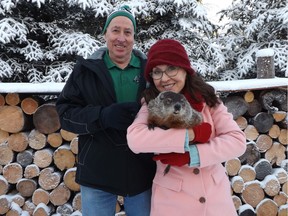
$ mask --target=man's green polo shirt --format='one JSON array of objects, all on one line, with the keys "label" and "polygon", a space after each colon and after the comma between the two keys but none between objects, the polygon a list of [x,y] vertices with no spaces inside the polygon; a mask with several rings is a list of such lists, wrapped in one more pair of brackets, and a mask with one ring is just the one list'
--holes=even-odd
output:
[{"label": "man's green polo shirt", "polygon": [[137,57],[132,53],[131,55],[131,59],[127,67],[123,69],[119,68],[111,59],[109,56],[108,51],[107,51],[104,56],[104,61],[110,73],[113,80],[115,92],[116,92],[117,102],[121,102],[136,101],[137,92],[138,92],[141,63],[139,58]]}]

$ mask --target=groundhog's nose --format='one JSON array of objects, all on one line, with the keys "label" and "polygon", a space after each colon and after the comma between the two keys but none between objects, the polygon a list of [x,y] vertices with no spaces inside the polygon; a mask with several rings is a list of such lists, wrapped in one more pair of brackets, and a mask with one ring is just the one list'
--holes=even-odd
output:
[{"label": "groundhog's nose", "polygon": [[181,105],[177,104],[176,105],[175,103],[174,108],[175,111],[179,111],[181,109]]}]

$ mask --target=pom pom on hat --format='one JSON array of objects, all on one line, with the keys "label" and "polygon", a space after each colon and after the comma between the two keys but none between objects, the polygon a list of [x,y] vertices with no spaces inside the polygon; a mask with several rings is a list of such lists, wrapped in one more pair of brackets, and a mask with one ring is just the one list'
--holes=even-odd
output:
[{"label": "pom pom on hat", "polygon": [[191,66],[189,58],[185,49],[182,45],[182,44],[175,40],[171,39],[163,39],[158,41],[153,45],[152,46],[148,52],[148,57],[144,74],[146,80],[150,82],[152,82],[153,81],[150,75],[149,75],[153,68],[157,66],[158,65],[168,65],[180,67],[184,69],[187,73],[192,75],[196,73],[195,72],[194,70]]},{"label": "pom pom on hat", "polygon": [[106,32],[107,28],[109,25],[112,19],[113,19],[118,16],[124,16],[130,19],[132,22],[134,28],[134,32],[136,32],[136,22],[135,18],[132,14],[131,12],[131,8],[129,6],[125,5],[123,6],[122,6],[117,10],[113,11],[107,18],[102,32],[104,34]]}]

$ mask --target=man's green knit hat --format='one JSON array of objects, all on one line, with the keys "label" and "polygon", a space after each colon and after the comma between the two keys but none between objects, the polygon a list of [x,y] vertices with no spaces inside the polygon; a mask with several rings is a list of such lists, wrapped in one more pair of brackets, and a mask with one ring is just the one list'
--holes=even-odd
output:
[{"label": "man's green knit hat", "polygon": [[134,32],[136,32],[136,21],[134,17],[131,12],[131,8],[129,6],[125,5],[123,6],[121,6],[118,10],[114,11],[108,16],[104,27],[102,33],[104,34],[106,32],[107,28],[111,21],[113,19],[118,16],[124,16],[128,18],[132,21],[134,29]]}]

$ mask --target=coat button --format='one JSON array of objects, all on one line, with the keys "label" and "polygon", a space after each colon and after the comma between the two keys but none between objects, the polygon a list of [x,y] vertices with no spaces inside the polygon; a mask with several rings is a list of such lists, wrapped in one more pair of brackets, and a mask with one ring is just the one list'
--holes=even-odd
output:
[{"label": "coat button", "polygon": [[197,168],[196,167],[193,171],[193,173],[197,175],[198,174],[200,173],[200,170]]},{"label": "coat button", "polygon": [[207,200],[203,197],[200,197],[199,202],[201,203],[205,203],[206,201]]}]

